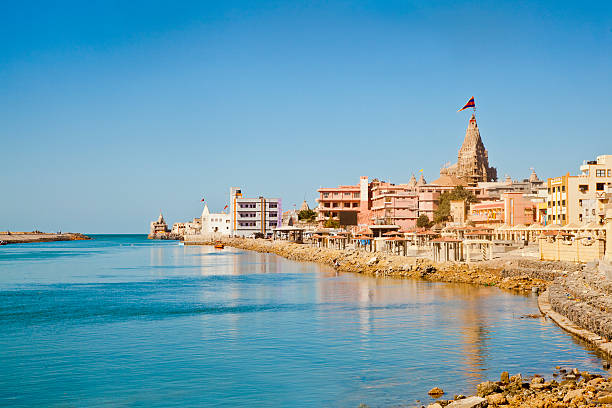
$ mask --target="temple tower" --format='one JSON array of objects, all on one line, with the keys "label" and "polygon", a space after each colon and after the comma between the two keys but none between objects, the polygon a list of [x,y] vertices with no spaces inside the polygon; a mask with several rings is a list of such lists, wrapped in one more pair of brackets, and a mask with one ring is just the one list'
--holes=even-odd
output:
[{"label": "temple tower", "polygon": [[475,115],[472,115],[469,121],[464,140],[458,154],[458,161],[455,169],[453,169],[457,177],[463,180],[470,186],[474,186],[479,182],[493,181],[497,180],[497,172],[495,168],[489,166],[488,155],[481,138]]}]

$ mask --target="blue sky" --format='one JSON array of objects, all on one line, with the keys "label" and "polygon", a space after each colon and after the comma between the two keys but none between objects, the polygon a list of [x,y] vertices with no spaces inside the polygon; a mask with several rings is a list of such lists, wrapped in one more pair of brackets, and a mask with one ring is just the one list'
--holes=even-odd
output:
[{"label": "blue sky", "polygon": [[356,183],[361,174],[401,184],[422,167],[427,180],[434,180],[444,162],[455,162],[470,112],[456,112],[473,94],[476,98],[480,130],[491,161],[500,176],[527,177],[532,166],[542,178],[577,172],[581,161],[612,152],[612,2],[399,1],[211,2],[146,1],[4,2],[0,22],[0,146],[3,166],[0,175],[0,229],[25,230],[144,233],[161,208],[171,223],[199,216],[203,195],[214,212],[226,205],[230,185],[241,186],[247,195],[282,197],[285,209],[306,198],[313,206],[317,187]]}]

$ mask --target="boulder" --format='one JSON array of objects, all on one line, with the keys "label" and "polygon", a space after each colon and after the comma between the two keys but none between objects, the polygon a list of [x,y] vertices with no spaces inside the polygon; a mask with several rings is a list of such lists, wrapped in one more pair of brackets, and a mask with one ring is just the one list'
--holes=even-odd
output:
[{"label": "boulder", "polygon": [[375,256],[368,260],[366,264],[369,266],[371,266],[379,262],[378,258],[379,257]]},{"label": "boulder", "polygon": [[436,403],[430,404],[426,407],[429,408],[443,408],[442,405],[437,402]]},{"label": "boulder", "polygon": [[494,394],[488,395],[486,398],[488,403],[490,404],[497,405],[502,405],[507,404],[507,400],[505,396],[501,393],[496,393]]},{"label": "boulder", "polygon": [[567,403],[576,399],[580,399],[583,395],[583,390],[581,389],[575,389],[577,390],[572,390],[567,393],[563,399],[563,402]]},{"label": "boulder", "polygon": [[507,371],[503,371],[505,372],[502,372],[500,378],[500,382],[505,383],[503,384],[508,384],[510,381],[509,373]]},{"label": "boulder", "polygon": [[599,397],[597,401],[601,404],[612,404],[612,394],[607,394],[609,395],[606,395]]},{"label": "boulder", "polygon": [[502,391],[501,390],[501,388],[495,383],[491,381],[488,381],[478,384],[477,389],[477,395],[480,397],[485,397],[488,395]]},{"label": "boulder", "polygon": [[433,387],[428,393],[429,395],[434,396],[438,396],[444,394],[444,392],[441,388],[437,387]]},{"label": "boulder", "polygon": [[484,398],[475,396],[471,396],[466,398],[454,401],[445,408],[484,408],[488,406],[488,401]]}]

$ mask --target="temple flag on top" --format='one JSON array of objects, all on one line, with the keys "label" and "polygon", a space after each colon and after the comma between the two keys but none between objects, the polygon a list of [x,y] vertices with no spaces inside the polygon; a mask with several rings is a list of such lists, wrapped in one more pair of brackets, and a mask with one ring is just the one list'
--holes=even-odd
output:
[{"label": "temple flag on top", "polygon": [[205,200],[205,198],[203,198],[202,197],[201,202],[204,202]]},{"label": "temple flag on top", "polygon": [[468,108],[475,108],[475,101],[473,96],[472,96],[465,105],[464,107],[457,111],[459,112],[464,110]]}]

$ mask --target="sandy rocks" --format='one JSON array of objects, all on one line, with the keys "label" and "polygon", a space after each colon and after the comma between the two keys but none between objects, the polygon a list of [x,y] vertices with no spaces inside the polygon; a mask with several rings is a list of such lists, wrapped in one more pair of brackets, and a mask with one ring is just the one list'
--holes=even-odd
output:
[{"label": "sandy rocks", "polygon": [[434,397],[440,396],[444,394],[444,392],[441,388],[437,387],[433,387],[428,393],[430,395]]},{"label": "sandy rocks", "polygon": [[504,405],[508,402],[504,394],[500,393],[496,393],[487,396],[486,399],[489,404],[496,405]]},{"label": "sandy rocks", "polygon": [[491,381],[488,381],[478,384],[477,389],[477,395],[480,397],[484,397],[494,393],[497,393],[501,391],[501,388],[495,383]]},{"label": "sandy rocks", "polygon": [[464,399],[457,400],[453,402],[446,406],[446,408],[484,408],[488,406],[487,399],[475,396],[471,396]]}]

